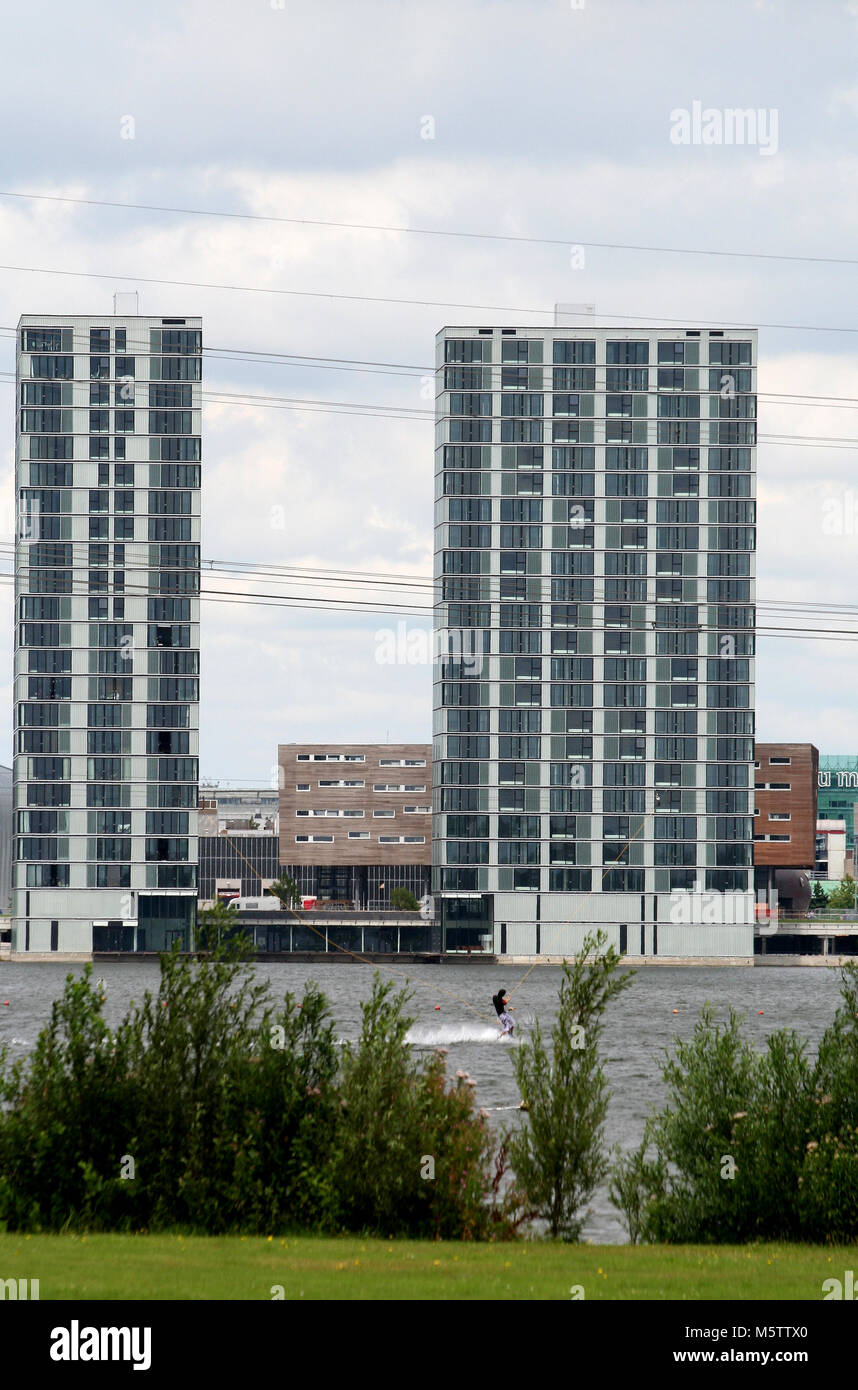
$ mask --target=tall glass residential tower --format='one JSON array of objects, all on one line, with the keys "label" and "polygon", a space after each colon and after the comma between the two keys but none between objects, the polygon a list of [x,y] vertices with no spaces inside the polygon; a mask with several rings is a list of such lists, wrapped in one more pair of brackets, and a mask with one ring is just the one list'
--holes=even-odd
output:
[{"label": "tall glass residential tower", "polygon": [[435,672],[433,874],[448,946],[473,944],[479,935],[501,955],[563,955],[597,925],[628,955],[749,957],[753,952],[754,573],[755,530],[756,331],[450,327],[437,335],[435,628],[442,654]]},{"label": "tall glass residential tower", "polygon": [[134,316],[24,315],[19,322],[17,352],[14,752],[15,857],[13,887],[13,951],[161,950],[175,942],[190,946],[197,879],[201,393],[201,319]]}]

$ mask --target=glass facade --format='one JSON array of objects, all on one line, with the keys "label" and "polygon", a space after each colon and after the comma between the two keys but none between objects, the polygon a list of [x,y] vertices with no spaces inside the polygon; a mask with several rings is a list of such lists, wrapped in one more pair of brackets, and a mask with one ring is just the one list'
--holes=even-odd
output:
[{"label": "glass facade", "polygon": [[571,329],[447,328],[437,338],[435,597],[440,660],[435,672],[433,885],[451,910],[458,896],[493,895],[495,921],[541,924],[541,931],[518,937],[519,949],[552,954],[550,920],[669,924],[676,894],[735,895],[753,891],[754,599],[756,409],[756,334],[708,331]]},{"label": "glass facade", "polygon": [[13,949],[85,952],[110,941],[110,949],[147,949],[169,938],[190,945],[191,909],[197,893],[197,839],[201,401],[201,320],[22,317],[17,344],[15,738],[14,779],[15,837]]},{"label": "glass facade", "polygon": [[818,799],[817,814],[819,820],[844,820],[846,824],[846,852],[852,852],[854,848],[854,807],[858,800],[858,755],[824,755],[820,754],[818,772]]}]

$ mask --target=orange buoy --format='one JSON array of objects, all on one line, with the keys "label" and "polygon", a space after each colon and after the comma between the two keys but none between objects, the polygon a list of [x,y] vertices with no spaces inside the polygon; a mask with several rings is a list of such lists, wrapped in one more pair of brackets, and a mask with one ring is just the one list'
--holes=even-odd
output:
[{"label": "orange buoy", "polygon": [[678,1014],[679,1012],[679,1010],[677,1009],[673,1009],[673,1014]]}]

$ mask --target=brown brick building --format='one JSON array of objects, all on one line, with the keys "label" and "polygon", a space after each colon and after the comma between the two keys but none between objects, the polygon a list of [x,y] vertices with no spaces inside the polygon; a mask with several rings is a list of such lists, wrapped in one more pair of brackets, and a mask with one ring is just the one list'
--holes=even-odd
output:
[{"label": "brown brick building", "polygon": [[799,909],[805,907],[810,895],[810,880],[814,868],[817,807],[818,749],[810,744],[765,744],[757,742],[755,746],[755,785],[754,846],[755,884],[758,891],[776,888],[781,907]]},{"label": "brown brick building", "polygon": [[280,862],[305,895],[358,907],[381,909],[390,906],[390,891],[405,886],[419,898],[429,891],[431,856],[431,746],[427,744],[287,744],[278,746],[280,801]]}]

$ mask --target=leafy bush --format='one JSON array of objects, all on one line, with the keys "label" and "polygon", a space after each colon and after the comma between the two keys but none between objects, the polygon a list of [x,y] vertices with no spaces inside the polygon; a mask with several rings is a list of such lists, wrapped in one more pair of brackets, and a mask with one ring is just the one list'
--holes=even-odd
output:
[{"label": "leafy bush", "polygon": [[771,1034],[761,1054],[742,1036],[741,1019],[731,1010],[727,1023],[718,1025],[710,1008],[704,1009],[689,1042],[678,1041],[662,1067],[669,1103],[648,1121],[640,1149],[618,1161],[612,1177],[611,1198],[624,1215],[631,1240],[726,1243],[756,1240],[851,1241],[858,1236],[858,966],[850,963],[841,972],[842,1002],[813,1063],[808,1059],[806,1042],[789,1029]]},{"label": "leafy bush", "polygon": [[513,1069],[526,1110],[525,1124],[509,1139],[510,1159],[519,1184],[533,1212],[547,1222],[551,1235],[577,1240],[583,1220],[581,1210],[607,1172],[608,1161],[602,1142],[609,1095],[606,1080],[598,1057],[606,1004],[631,984],[631,975],[618,976],[620,957],[613,947],[603,952],[607,934],[601,932],[587,937],[572,967],[564,962],[557,1014],[553,1028],[550,1056],[538,1022],[513,1055]]},{"label": "leafy bush", "polygon": [[285,871],[281,871],[279,878],[269,885],[265,892],[279,898],[282,904],[288,908],[296,906],[302,902],[302,896],[297,884]]},{"label": "leafy bush", "polygon": [[420,905],[415,895],[408,889],[402,887],[398,887],[391,890],[390,897],[391,903],[394,908],[401,911],[410,911],[414,912],[419,910]]},{"label": "leafy bush", "polygon": [[498,1197],[498,1159],[486,1116],[476,1111],[474,1088],[466,1074],[458,1072],[456,1084],[448,1085],[443,1054],[439,1049],[415,1067],[404,1041],[413,1019],[406,1015],[407,995],[393,994],[391,985],[377,983],[369,1000],[362,1007],[362,1029],[357,1043],[343,1048],[341,1102],[345,1117],[336,1156],[336,1183],[342,1204],[341,1217],[346,1229],[437,1238],[478,1239],[509,1232],[514,1201],[511,1193],[504,1201]]},{"label": "leafy bush", "polygon": [[53,1004],[51,1021],[40,1034],[28,1069],[23,1058],[9,1068],[5,1054],[0,1060],[0,1218],[12,1229],[59,1229],[88,1215],[94,1207],[111,1211],[124,1195],[118,1188],[121,1155],[126,1151],[120,1141],[134,1121],[134,1096],[129,1075],[129,1059],[124,1050],[125,1040],[113,1039],[101,1016],[101,998],[87,969],[78,981],[69,976],[62,998]]},{"label": "leafy bush", "polygon": [[[70,976],[28,1065],[0,1063],[0,1220],[9,1229],[194,1230],[211,1233],[314,1229],[478,1238],[512,1229],[510,1200],[498,1196],[497,1157],[485,1117],[479,1113],[467,1080],[447,1081],[442,1055],[416,1062],[404,1043],[406,997],[375,981],[358,1044],[340,1049],[327,1001],[309,984],[300,1004],[288,993],[279,1009],[242,963],[242,943],[224,943],[205,961],[164,955],[159,990],[131,1008],[114,1034],[103,1021],[103,998],[88,966],[78,980]],[[427,1177],[425,1157],[433,1159],[435,1178]]]},{"label": "leafy bush", "polygon": [[851,875],[846,875],[837,888],[833,889],[828,896],[828,906],[833,909],[852,909],[855,904],[855,881]]}]

